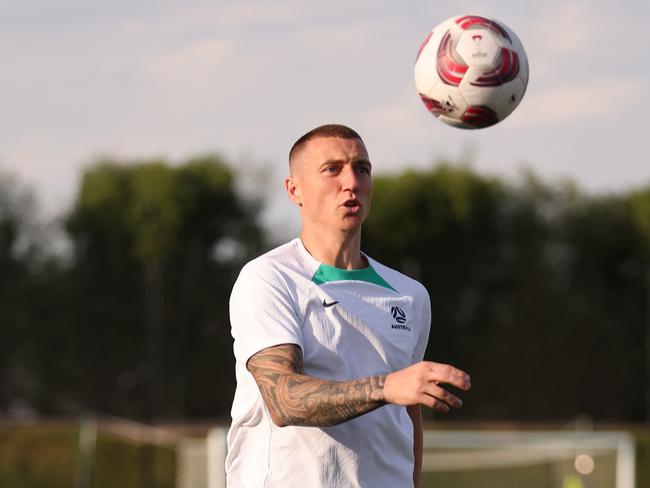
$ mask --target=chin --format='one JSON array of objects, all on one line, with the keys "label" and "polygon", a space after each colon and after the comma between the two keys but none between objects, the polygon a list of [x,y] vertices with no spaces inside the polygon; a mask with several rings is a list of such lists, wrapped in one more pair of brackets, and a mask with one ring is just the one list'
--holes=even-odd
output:
[{"label": "chin", "polygon": [[363,220],[357,218],[351,219],[353,218],[349,218],[344,221],[340,227],[340,230],[344,232],[352,233],[360,231],[362,226]]}]

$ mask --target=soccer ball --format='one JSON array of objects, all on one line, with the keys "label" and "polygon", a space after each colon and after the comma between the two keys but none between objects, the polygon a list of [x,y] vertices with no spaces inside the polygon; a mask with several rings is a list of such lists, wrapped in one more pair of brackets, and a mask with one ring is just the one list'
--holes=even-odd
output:
[{"label": "soccer ball", "polygon": [[415,65],[415,81],[418,92],[427,109],[443,122],[453,126],[468,129],[484,128],[496,124],[508,116],[519,104],[525,92],[528,81],[528,61],[522,44],[513,31],[502,23],[492,19],[476,15],[461,15],[442,22],[427,35],[418,52]]}]

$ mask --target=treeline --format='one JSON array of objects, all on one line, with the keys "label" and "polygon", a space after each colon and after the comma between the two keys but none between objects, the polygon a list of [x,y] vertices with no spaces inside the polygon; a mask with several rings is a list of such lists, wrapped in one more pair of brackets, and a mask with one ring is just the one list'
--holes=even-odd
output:
[{"label": "treeline", "polygon": [[[243,263],[273,246],[259,218],[263,200],[249,198],[240,188],[239,175],[217,156],[205,156],[174,165],[166,161],[97,161],[84,172],[75,202],[61,223],[70,250],[53,253],[51,247],[61,248],[34,221],[33,196],[5,174],[0,174],[0,414],[69,415],[88,409],[144,420],[228,417],[234,386],[234,368],[228,316],[229,291]],[[650,319],[650,187],[612,195],[585,195],[569,183],[550,185],[530,175],[515,184],[477,174],[469,169],[440,165],[427,170],[375,177],[372,214],[365,226],[362,247],[369,255],[422,281],[431,293],[433,320],[427,358],[457,365],[472,374],[473,391],[463,396],[466,405],[453,418],[483,420],[568,420],[585,413],[598,420],[642,421],[645,417],[648,382],[646,332]]]}]

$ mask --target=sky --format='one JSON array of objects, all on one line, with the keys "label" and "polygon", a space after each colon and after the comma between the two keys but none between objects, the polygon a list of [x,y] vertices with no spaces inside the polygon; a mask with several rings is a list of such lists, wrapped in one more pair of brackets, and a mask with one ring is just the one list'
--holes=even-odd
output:
[{"label": "sky", "polygon": [[[186,1],[155,0],[0,0],[0,172],[11,173],[34,190],[46,215],[64,214],[74,200],[83,168],[100,155],[129,159],[164,157],[174,161],[209,152],[220,153],[244,174],[251,167],[268,167],[268,222],[284,226],[293,210],[282,193],[289,147],[305,131],[324,123],[337,122],[353,127],[364,137],[376,174],[431,166],[436,160],[468,161],[476,171],[515,180],[526,167],[550,182],[570,178],[587,192],[615,192],[650,184],[650,53],[646,34],[650,3],[641,0],[455,1],[356,0],[319,2],[294,0]],[[517,34],[526,50],[530,66],[530,80],[522,103],[507,119],[490,128],[471,132],[446,126],[429,114],[418,98],[413,79],[414,60],[421,41],[432,28],[447,18],[469,12],[501,20]]]}]

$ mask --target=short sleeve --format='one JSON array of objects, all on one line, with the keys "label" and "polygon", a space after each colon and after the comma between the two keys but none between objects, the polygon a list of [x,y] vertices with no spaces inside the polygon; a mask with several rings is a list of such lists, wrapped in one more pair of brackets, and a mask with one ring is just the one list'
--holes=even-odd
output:
[{"label": "short sleeve", "polygon": [[429,294],[422,285],[421,293],[418,293],[418,300],[420,300],[421,318],[421,322],[417,342],[415,346],[412,358],[414,364],[421,361],[425,358],[424,357],[428,343],[431,323],[431,307]]},{"label": "short sleeve", "polygon": [[281,273],[268,264],[251,262],[243,268],[235,284],[230,299],[230,317],[232,334],[234,339],[234,350],[237,361],[245,364],[251,356],[263,349],[277,345],[291,343],[303,348],[303,341],[300,323],[297,298],[291,291]]}]

